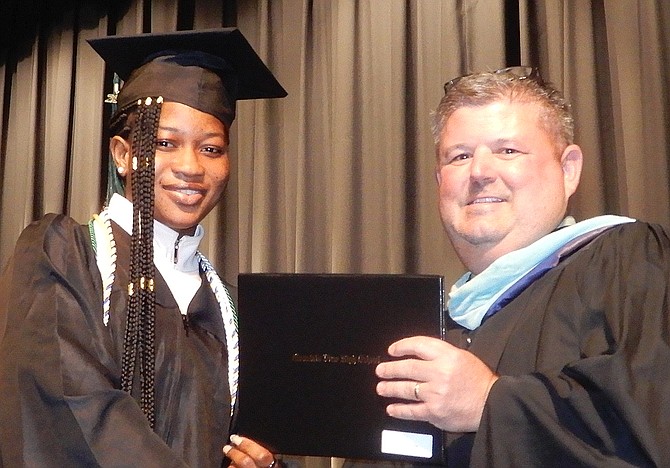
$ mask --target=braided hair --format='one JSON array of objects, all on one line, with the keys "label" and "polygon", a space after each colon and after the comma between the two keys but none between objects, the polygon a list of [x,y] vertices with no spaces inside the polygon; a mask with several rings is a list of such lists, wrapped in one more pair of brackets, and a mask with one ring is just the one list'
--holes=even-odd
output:
[{"label": "braided hair", "polygon": [[162,98],[153,99],[149,97],[136,103],[133,110],[120,112],[110,126],[118,134],[128,136],[131,132],[132,156],[131,184],[133,196],[133,223],[130,252],[130,274],[128,288],[128,307],[124,337],[122,364],[121,388],[132,395],[139,385],[139,403],[152,429],[155,425],[155,293],[154,288],[155,268],[153,258],[153,231],[155,162],[156,138],[162,103]]}]

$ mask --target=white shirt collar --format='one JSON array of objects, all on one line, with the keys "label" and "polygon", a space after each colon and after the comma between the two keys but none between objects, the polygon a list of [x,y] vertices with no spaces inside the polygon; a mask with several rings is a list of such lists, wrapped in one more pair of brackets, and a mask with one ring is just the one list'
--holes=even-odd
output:
[{"label": "white shirt collar", "polygon": [[[204,235],[204,228],[199,224],[193,236],[181,235],[164,224],[154,220],[154,261],[158,264],[172,263],[177,270],[186,272],[199,270],[199,263],[195,253]],[[114,194],[109,202],[108,211],[110,218],[129,234],[132,234],[132,224],[133,206],[131,202],[119,194]],[[175,263],[175,252],[177,256]]]}]

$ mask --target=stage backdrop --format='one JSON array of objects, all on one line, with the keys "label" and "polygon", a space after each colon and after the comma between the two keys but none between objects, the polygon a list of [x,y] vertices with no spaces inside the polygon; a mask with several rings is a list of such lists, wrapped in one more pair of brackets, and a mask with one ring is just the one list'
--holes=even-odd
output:
[{"label": "stage backdrop", "polygon": [[[0,51],[0,269],[4,265],[23,226],[47,212],[63,212],[85,223],[102,205],[107,156],[105,94],[111,91],[111,74],[85,40],[105,35],[238,26],[290,93],[284,100],[241,102],[232,133],[233,174],[222,206],[207,218],[205,249],[228,281],[235,284],[238,271],[435,273],[445,275],[448,285],[463,271],[442,230],[437,213],[434,148],[430,132],[430,114],[441,98],[443,82],[463,73],[520,64],[538,66],[546,79],[556,84],[572,101],[578,127],[576,137],[587,155],[581,187],[571,206],[577,219],[603,213],[618,213],[670,225],[669,168],[670,110],[670,4],[664,0],[182,0],[148,0],[33,2],[2,0],[0,8],[2,47]],[[342,460],[304,459],[308,467],[340,466]],[[25,5],[45,4],[34,11]]]},{"label": "stage backdrop", "polygon": [[29,2],[5,0],[1,9],[4,45],[0,53],[1,162],[0,167],[0,265],[4,265],[23,226],[47,212],[66,212],[83,223],[101,207],[107,154],[105,94],[111,91],[110,73],[85,40],[105,35],[238,26],[289,91],[284,100],[241,102],[232,134],[233,173],[223,205],[205,221],[208,232],[205,248],[229,282],[235,283],[238,271],[439,273],[451,281],[463,272],[443,233],[437,213],[434,150],[430,132],[430,114],[441,98],[443,82],[463,73],[521,63],[538,66],[546,79],[556,84],[572,101],[578,126],[577,139],[587,155],[581,187],[571,206],[578,218],[604,213],[619,213],[670,225],[669,178],[670,3],[664,1],[608,0],[335,0],[179,0],[70,1],[57,10],[27,10]]}]

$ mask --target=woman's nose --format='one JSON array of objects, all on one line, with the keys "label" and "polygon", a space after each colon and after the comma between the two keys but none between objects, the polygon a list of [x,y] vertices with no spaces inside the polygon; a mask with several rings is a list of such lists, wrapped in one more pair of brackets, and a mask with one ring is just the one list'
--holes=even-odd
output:
[{"label": "woman's nose", "polygon": [[202,174],[203,168],[200,162],[199,154],[193,148],[187,147],[182,147],[172,162],[172,168],[175,173],[181,173],[187,175],[197,175]]}]

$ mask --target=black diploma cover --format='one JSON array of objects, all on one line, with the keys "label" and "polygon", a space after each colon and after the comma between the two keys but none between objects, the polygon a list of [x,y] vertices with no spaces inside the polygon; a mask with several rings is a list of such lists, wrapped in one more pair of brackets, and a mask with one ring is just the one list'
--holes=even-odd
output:
[{"label": "black diploma cover", "polygon": [[376,395],[375,387],[379,379],[373,374],[377,363],[391,359],[387,353],[388,345],[401,338],[418,335],[443,337],[443,281],[440,276],[416,275],[283,274],[239,274],[240,380],[235,432],[254,439],[274,452],[283,454],[377,460],[394,460],[431,463],[444,463],[442,432],[429,423],[394,419],[386,415],[385,408],[392,400]]}]

